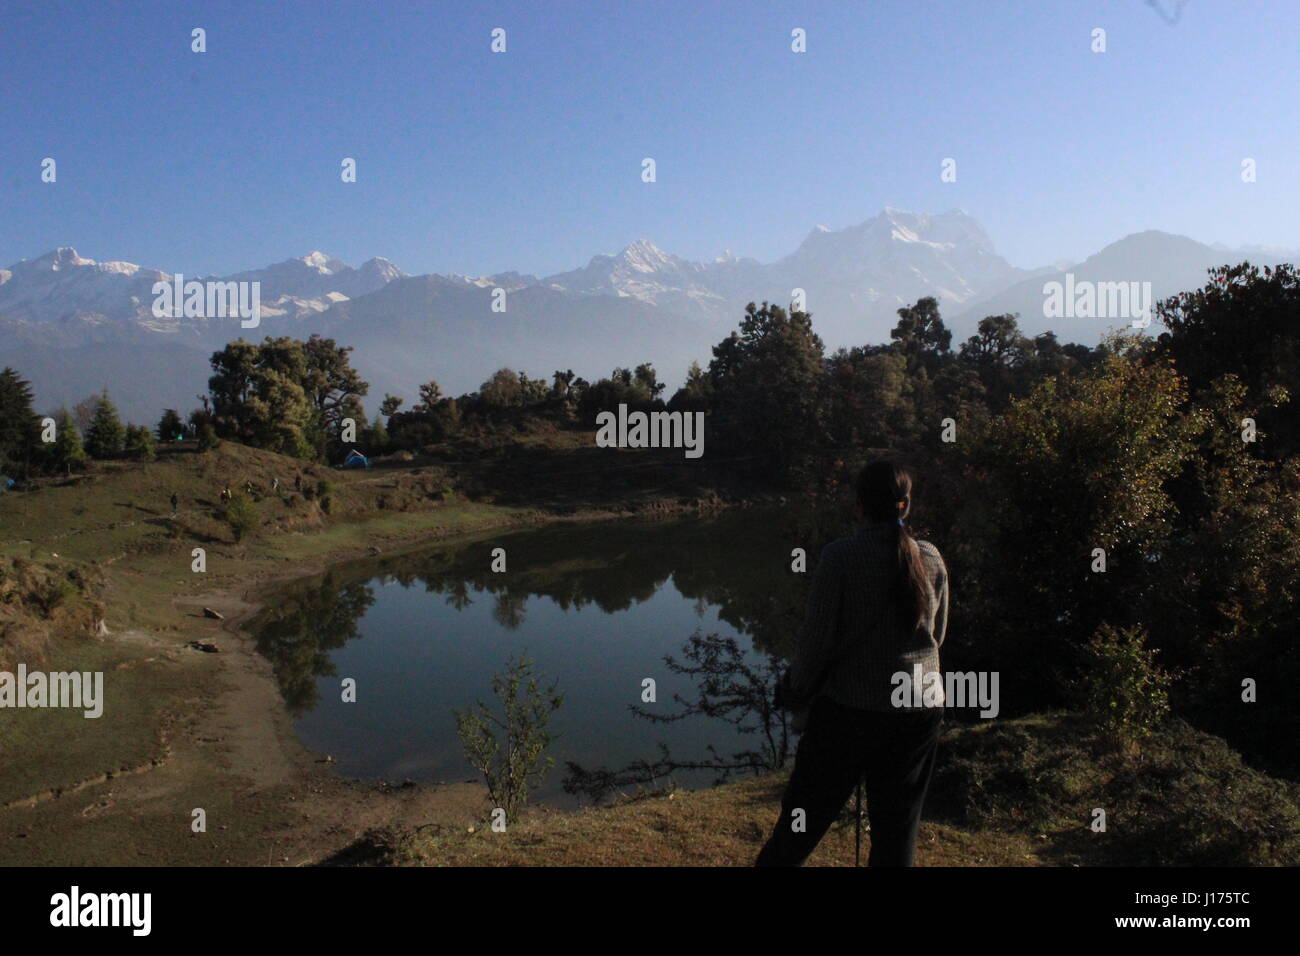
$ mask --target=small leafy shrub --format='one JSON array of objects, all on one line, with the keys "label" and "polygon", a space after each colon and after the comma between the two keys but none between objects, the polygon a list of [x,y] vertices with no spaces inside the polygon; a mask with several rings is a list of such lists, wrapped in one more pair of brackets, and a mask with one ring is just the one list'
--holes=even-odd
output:
[{"label": "small leafy shrub", "polygon": [[241,541],[245,535],[254,530],[258,525],[258,513],[256,504],[246,494],[240,493],[233,496],[227,507],[226,514],[226,520],[234,535],[236,542]]},{"label": "small leafy shrub", "polygon": [[1140,627],[1119,629],[1103,623],[1085,651],[1086,664],[1079,686],[1085,711],[1095,726],[1101,739],[1118,744],[1135,743],[1149,737],[1169,713],[1169,691],[1173,678],[1156,665],[1154,653],[1146,647],[1146,632]]},{"label": "small leafy shrub", "polygon": [[484,776],[493,805],[504,810],[507,824],[516,821],[530,789],[544,777],[555,761],[544,754],[553,738],[547,730],[550,717],[563,704],[563,695],[556,692],[555,682],[543,690],[532,670],[533,662],[522,654],[518,661],[508,660],[506,673],[494,675],[492,682],[493,692],[501,703],[504,713],[500,718],[481,700],[465,712],[454,711],[457,729],[469,763]]}]

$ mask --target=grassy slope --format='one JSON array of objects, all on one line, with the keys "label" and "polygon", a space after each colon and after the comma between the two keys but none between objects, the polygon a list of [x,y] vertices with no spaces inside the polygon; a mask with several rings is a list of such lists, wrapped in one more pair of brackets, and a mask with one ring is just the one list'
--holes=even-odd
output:
[{"label": "grassy slope", "polygon": [[[350,472],[312,467],[301,469],[311,484],[322,477],[336,485],[332,519],[314,502],[293,494],[293,476],[302,463],[228,443],[208,454],[167,448],[157,462],[100,464],[88,475],[0,498],[0,563],[17,560],[31,579],[66,577],[70,573],[96,578],[90,593],[76,594],[50,618],[17,602],[0,607],[0,670],[22,661],[34,669],[105,671],[105,715],[95,721],[62,709],[0,710],[0,807],[7,805],[17,840],[0,841],[0,862],[144,862],[151,852],[167,862],[257,862],[262,828],[288,826],[294,814],[249,794],[246,777],[230,759],[231,741],[207,727],[210,711],[223,705],[233,676],[249,680],[235,665],[243,640],[201,613],[206,603],[242,611],[248,595],[277,578],[295,576],[328,562],[437,537],[531,520],[529,511],[443,498],[444,474],[438,469]],[[284,495],[266,497],[257,505],[264,526],[240,543],[220,519],[219,493],[223,483],[240,489],[247,480],[267,491],[278,476]],[[232,836],[203,845],[188,839],[188,809],[197,806],[240,820]],[[157,779],[156,793],[140,792],[130,813],[114,813],[125,777]],[[170,845],[165,832],[144,832],[160,816],[172,816],[181,822]],[[207,655],[185,647],[192,639],[215,643],[236,655]],[[95,637],[91,627],[93,604],[102,603],[109,634]],[[207,573],[191,571],[191,550],[197,543],[207,550]],[[173,520],[169,498],[174,490],[181,502]]]},{"label": "grassy slope", "polygon": [[[1288,865],[1300,858],[1300,788],[1248,769],[1221,741],[1175,721],[1140,750],[1126,754],[1096,748],[1076,714],[1049,714],[946,730],[918,844],[919,866],[1147,865]],[[704,791],[642,796],[616,805],[567,813],[535,808],[506,833],[493,833],[480,818],[467,827],[449,824],[373,831],[351,849],[347,862],[423,866],[492,865],[749,865],[771,829],[787,775],[781,772]],[[847,813],[809,859],[809,865],[854,865],[853,830]],[[1108,810],[1107,830],[1096,833],[1090,826],[1095,806]],[[869,828],[863,840],[863,860],[870,846]]]}]

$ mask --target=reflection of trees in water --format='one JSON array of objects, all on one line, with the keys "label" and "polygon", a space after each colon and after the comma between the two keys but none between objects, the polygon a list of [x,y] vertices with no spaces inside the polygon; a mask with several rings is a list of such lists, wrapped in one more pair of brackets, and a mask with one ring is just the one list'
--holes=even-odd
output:
[{"label": "reflection of trees in water", "polygon": [[503,627],[510,630],[515,630],[522,624],[524,617],[524,607],[530,595],[507,589],[498,594],[493,610],[493,617]]},{"label": "reflection of trees in water", "polygon": [[[724,775],[782,765],[787,741],[783,716],[770,710],[771,693],[782,660],[788,657],[801,624],[807,575],[791,572],[791,548],[807,550],[810,572],[825,541],[847,529],[838,520],[795,510],[748,509],[708,519],[665,522],[606,522],[539,529],[465,543],[415,555],[393,556],[343,572],[336,572],[287,593],[253,625],[259,650],[272,660],[283,695],[295,715],[317,704],[316,677],[335,674],[328,653],[359,635],[358,620],[374,602],[373,578],[442,595],[459,612],[475,602],[475,595],[491,595],[493,619],[507,629],[520,627],[529,597],[546,596],[566,611],[593,605],[612,615],[649,599],[670,580],[701,617],[713,606],[721,620],[750,639],[767,662],[757,669],[748,665],[737,641],[713,635],[689,639],[681,659],[668,665],[699,683],[699,695],[692,701],[676,699],[681,712],[668,716],[637,711],[652,721],[669,722],[696,716],[720,720],[757,742],[750,748],[724,756],[710,750],[703,760],[681,762],[661,748],[660,758],[618,771],[578,771],[602,776],[585,782],[617,786],[661,778],[676,770],[710,770]],[[491,550],[505,547],[510,571],[491,572]]]},{"label": "reflection of trees in water", "polygon": [[374,602],[374,592],[364,580],[341,584],[330,574],[312,585],[298,588],[279,596],[274,606],[261,614],[252,624],[258,650],[270,660],[282,694],[291,712],[296,715],[312,709],[318,702],[316,677],[336,674],[328,653],[359,636],[358,620]]},{"label": "reflection of trees in water", "polygon": [[674,757],[666,744],[660,743],[658,760],[639,759],[618,770],[604,767],[588,769],[570,760],[563,786],[567,793],[584,795],[596,802],[625,788],[656,788],[660,782],[684,771],[713,771],[716,785],[739,773],[762,774],[783,767],[790,753],[790,732],[786,713],[773,707],[773,692],[785,664],[775,655],[765,654],[762,664],[752,665],[736,639],[713,634],[703,636],[696,632],[684,644],[681,661],[668,654],[664,661],[670,671],[690,677],[696,683],[694,700],[674,693],[675,712],[664,714],[631,704],[634,715],[655,723],[673,723],[696,716],[722,721],[743,739],[754,744],[723,756],[710,744],[705,748],[708,756],[699,760]]},{"label": "reflection of trees in water", "polygon": [[460,612],[474,602],[469,593],[469,583],[463,580],[456,580],[447,589],[446,603]]},{"label": "reflection of trees in water", "polygon": [[[608,522],[521,532],[413,556],[398,556],[381,563],[387,576],[405,587],[419,586],[446,595],[447,603],[460,611],[475,601],[473,595],[486,593],[495,596],[494,617],[507,628],[520,626],[527,597],[546,596],[566,611],[593,605],[611,615],[652,598],[670,579],[702,618],[709,607],[716,607],[719,618],[740,633],[752,636],[756,649],[787,657],[801,621],[806,575],[791,572],[791,548],[804,547],[813,564],[828,535],[825,516],[788,510],[749,509],[709,519],[672,522]],[[510,570],[504,574],[490,571],[491,551],[496,547],[506,548]]]}]

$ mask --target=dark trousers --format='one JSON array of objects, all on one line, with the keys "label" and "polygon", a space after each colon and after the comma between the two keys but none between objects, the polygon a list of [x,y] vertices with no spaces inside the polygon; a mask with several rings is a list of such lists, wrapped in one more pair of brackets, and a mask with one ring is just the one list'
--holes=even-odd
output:
[{"label": "dark trousers", "polygon": [[[864,778],[871,832],[869,866],[912,866],[923,803],[932,773],[943,714],[942,707],[916,711],[876,712],[849,708],[821,696],[815,702],[796,754],[795,765],[782,801],[781,814],[755,866],[800,866],[816,847],[838,815],[860,778]],[[795,830],[796,809],[804,810],[802,833]]]}]

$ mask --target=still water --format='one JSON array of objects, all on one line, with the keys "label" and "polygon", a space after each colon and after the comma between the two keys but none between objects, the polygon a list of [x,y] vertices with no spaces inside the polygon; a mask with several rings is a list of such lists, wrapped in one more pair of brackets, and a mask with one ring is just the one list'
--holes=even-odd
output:
[{"label": "still water", "polygon": [[[480,537],[433,549],[342,567],[274,595],[252,629],[260,649],[273,661],[279,685],[305,744],[335,758],[340,773],[354,778],[428,782],[475,779],[459,739],[453,714],[483,700],[499,713],[491,678],[524,652],[545,686],[555,682],[565,701],[550,721],[554,767],[532,797],[561,806],[577,802],[561,788],[571,761],[588,770],[622,770],[642,760],[654,764],[653,780],[691,787],[707,786],[720,777],[720,766],[776,760],[786,743],[779,716],[765,718],[755,700],[766,699],[800,623],[807,576],[791,571],[791,549],[804,546],[813,555],[821,540],[811,518],[790,512],[746,511],[709,518],[577,524]],[[506,549],[506,572],[490,571],[494,548]],[[343,679],[356,681],[356,702],[343,702]],[[646,678],[655,680],[656,703],[642,702]],[[689,712],[705,694],[710,715]]]}]

